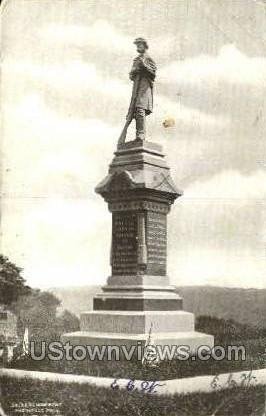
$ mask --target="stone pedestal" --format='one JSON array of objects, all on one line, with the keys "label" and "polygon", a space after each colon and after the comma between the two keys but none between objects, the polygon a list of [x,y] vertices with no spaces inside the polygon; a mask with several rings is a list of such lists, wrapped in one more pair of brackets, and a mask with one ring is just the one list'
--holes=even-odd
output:
[{"label": "stone pedestal", "polygon": [[190,345],[192,353],[199,345],[213,345],[213,336],[194,332],[194,314],[182,311],[182,298],[175,292],[175,288],[169,284],[167,273],[167,216],[174,201],[183,194],[173,182],[160,145],[146,141],[135,141],[124,144],[115,154],[109,168],[109,173],[95,190],[104,198],[112,215],[112,238],[110,262],[112,272],[101,292],[94,297],[93,311],[81,313],[81,331],[63,335],[63,342],[69,341],[74,344],[105,345],[132,345],[139,341],[144,344],[152,326],[152,340],[157,345]]}]

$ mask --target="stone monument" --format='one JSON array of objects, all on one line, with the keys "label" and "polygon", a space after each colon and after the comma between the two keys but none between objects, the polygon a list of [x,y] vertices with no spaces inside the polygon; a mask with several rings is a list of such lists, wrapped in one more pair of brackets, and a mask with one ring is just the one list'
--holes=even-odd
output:
[{"label": "stone monument", "polygon": [[[140,342],[144,345],[152,326],[152,338],[155,345],[188,345],[192,353],[201,345],[213,346],[213,336],[194,331],[194,314],[182,310],[182,298],[175,292],[175,287],[170,285],[167,273],[167,216],[173,203],[182,193],[175,185],[170,174],[161,145],[145,140],[145,118],[152,110],[152,83],[155,77],[156,65],[146,54],[147,43],[142,37],[135,40],[140,55],[134,61],[130,76],[134,83],[130,107],[125,126],[121,134],[108,174],[96,188],[96,192],[104,198],[112,215],[112,232],[110,262],[112,272],[101,292],[93,298],[93,311],[81,313],[81,331],[62,335],[62,339],[72,344],[91,345],[135,345]],[[136,121],[136,140],[125,142],[127,128],[134,117]]]}]

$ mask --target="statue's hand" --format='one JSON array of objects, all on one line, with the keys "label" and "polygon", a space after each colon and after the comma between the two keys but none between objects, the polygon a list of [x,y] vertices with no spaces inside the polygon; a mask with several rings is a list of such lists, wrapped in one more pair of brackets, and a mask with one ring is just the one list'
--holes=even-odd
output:
[{"label": "statue's hand", "polygon": [[144,57],[142,56],[141,55],[138,59],[138,63],[140,67],[143,67],[144,65]]}]

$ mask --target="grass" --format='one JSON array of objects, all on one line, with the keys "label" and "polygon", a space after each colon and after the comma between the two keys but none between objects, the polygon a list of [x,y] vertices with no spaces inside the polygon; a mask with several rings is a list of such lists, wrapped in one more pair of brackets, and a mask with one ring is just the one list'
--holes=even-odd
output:
[{"label": "grass", "polygon": [[[213,389],[211,393],[199,393],[184,395],[160,396],[155,393],[151,394],[137,391],[113,390],[110,384],[110,389],[84,385],[47,382],[27,379],[17,380],[7,377],[0,377],[0,384],[2,388],[2,397],[0,401],[8,416],[18,416],[21,412],[13,406],[21,402],[23,404],[28,402],[39,403],[55,403],[60,404],[58,416],[108,416],[211,416],[263,416],[265,407],[265,387],[252,385],[244,387],[231,387],[226,390]],[[256,369],[265,367],[266,361],[264,355],[266,342],[266,338],[260,337],[253,339],[242,340],[224,339],[222,332],[220,338],[221,344],[242,345],[246,346],[246,361],[231,361],[227,360],[217,361],[211,359],[207,361],[194,360],[182,361],[175,360],[162,362],[155,368],[143,368],[140,361],[85,361],[81,362],[73,361],[50,361],[46,360],[39,362],[28,359],[14,362],[9,366],[23,369],[110,377],[114,380],[120,378],[150,380],[161,380],[196,376],[209,374],[216,375],[221,373]],[[33,406],[27,414],[35,415]],[[45,415],[54,413],[40,413]]]},{"label": "grass", "polygon": [[18,415],[14,404],[32,402],[36,404],[45,403],[57,403],[61,416],[111,416],[180,416],[206,416],[210,415],[225,416],[252,415],[262,416],[265,403],[265,386],[233,388],[225,391],[216,391],[206,394],[201,393],[185,395],[161,396],[154,394],[144,394],[136,391],[130,392],[119,390],[105,389],[87,385],[69,384],[39,381],[27,379],[17,380],[7,377],[0,377],[0,384],[2,388],[1,405],[9,416]]},{"label": "grass", "polygon": [[10,366],[14,368],[18,368],[30,370],[58,372],[63,373],[80,374],[107,377],[120,378],[126,378],[148,380],[161,380],[177,378],[190,377],[201,375],[212,375],[236,371],[252,370],[265,367],[266,361],[262,354],[265,350],[266,338],[251,340],[240,343],[246,346],[246,357],[245,361],[240,360],[236,361],[232,361],[225,359],[221,361],[217,361],[213,359],[206,361],[194,360],[190,359],[186,361],[175,360],[169,361],[163,361],[155,368],[147,368],[143,367],[140,361],[135,360],[127,361],[123,360],[119,361],[67,361],[50,361],[46,359],[42,361],[25,360],[12,363]]}]

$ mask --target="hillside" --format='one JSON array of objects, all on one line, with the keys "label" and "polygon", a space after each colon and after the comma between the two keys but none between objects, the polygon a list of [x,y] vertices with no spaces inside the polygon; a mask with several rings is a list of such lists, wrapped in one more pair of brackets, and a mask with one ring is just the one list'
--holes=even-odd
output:
[{"label": "hillside", "polygon": [[101,286],[85,286],[83,287],[65,287],[67,288],[62,287],[52,288],[48,290],[55,295],[60,299],[62,303],[60,309],[61,310],[66,309],[74,313],[79,316],[82,311],[87,311],[92,309],[93,305],[93,295],[101,290]]},{"label": "hillside", "polygon": [[196,316],[203,315],[207,315],[227,319],[233,319],[240,323],[244,323],[266,327],[266,289],[253,289],[231,288],[226,288],[207,286],[194,286],[192,287],[181,287],[177,289],[178,293],[184,298],[184,309],[192,312],[196,314]]},{"label": "hillside", "polygon": [[[233,319],[241,323],[246,323],[266,327],[266,289],[223,288],[208,286],[189,286],[176,288],[178,292],[184,299],[184,309],[191,312],[195,313],[196,316],[205,315],[228,319]],[[83,311],[92,310],[92,299],[94,294],[100,290],[100,286],[85,286],[83,287],[57,288],[50,289],[62,302],[62,308],[67,309],[78,315]]]}]

